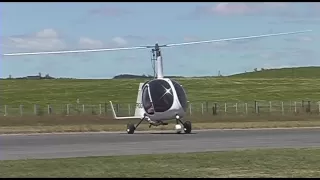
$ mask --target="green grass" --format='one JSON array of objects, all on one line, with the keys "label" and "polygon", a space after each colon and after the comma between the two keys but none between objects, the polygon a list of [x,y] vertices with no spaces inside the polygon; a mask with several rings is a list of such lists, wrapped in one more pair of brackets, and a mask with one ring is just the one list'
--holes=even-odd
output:
[{"label": "green grass", "polygon": [[[236,75],[231,77],[211,78],[181,78],[176,80],[184,86],[187,92],[190,102],[219,101],[242,101],[265,100],[278,101],[320,100],[320,68],[311,67],[307,68],[295,69],[295,78],[289,77],[292,73],[292,69],[272,70]],[[23,105],[38,104],[43,105],[48,103],[62,105],[69,104],[75,104],[78,98],[81,104],[97,104],[106,102],[111,100],[117,103],[135,103],[136,99],[138,84],[144,80],[138,79],[98,80],[56,80],[1,80],[0,85],[2,89],[1,100],[2,104],[13,105],[25,104]]]},{"label": "green grass", "polygon": [[93,157],[37,160],[26,160],[0,161],[0,176],[3,177],[163,177],[184,177],[188,178],[195,177],[298,177],[320,177],[320,149],[267,149],[261,150],[258,149],[254,150],[243,150],[224,152],[189,153],[169,154],[147,155],[125,156]]}]

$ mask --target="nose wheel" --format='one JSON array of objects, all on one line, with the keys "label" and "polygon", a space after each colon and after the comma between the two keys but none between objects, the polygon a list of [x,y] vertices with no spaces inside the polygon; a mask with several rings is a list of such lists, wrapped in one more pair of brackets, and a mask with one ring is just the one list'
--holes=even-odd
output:
[{"label": "nose wheel", "polygon": [[[192,130],[192,125],[190,121],[188,121],[182,122],[179,116],[180,115],[176,115],[176,130],[177,128],[177,127],[183,125],[184,132],[187,134],[190,134]],[[180,131],[177,131],[177,133],[180,133]]]}]

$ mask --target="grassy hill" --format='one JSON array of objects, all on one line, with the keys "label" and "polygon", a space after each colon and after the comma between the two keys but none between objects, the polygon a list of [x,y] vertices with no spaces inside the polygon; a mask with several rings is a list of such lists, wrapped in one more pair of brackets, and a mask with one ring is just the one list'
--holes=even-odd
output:
[{"label": "grassy hill", "polygon": [[293,68],[289,68],[273,69],[269,69],[261,70],[254,72],[248,72],[239,74],[235,74],[228,77],[247,78],[320,78],[320,67],[295,67]]},{"label": "grassy hill", "polygon": [[[320,67],[304,67],[302,68],[289,68],[269,70],[233,75],[229,77],[208,78],[174,78],[185,87],[191,102],[208,101],[242,101],[265,100],[305,100],[309,99],[314,100],[320,100]],[[135,103],[139,81],[143,83],[143,79],[119,79],[97,80],[63,79],[33,80],[22,79],[18,80],[1,80],[0,85],[2,89],[1,98],[1,104],[13,105],[24,104],[65,104],[70,103],[75,104],[78,98],[81,104],[94,104],[103,103],[110,100],[121,103]]]}]

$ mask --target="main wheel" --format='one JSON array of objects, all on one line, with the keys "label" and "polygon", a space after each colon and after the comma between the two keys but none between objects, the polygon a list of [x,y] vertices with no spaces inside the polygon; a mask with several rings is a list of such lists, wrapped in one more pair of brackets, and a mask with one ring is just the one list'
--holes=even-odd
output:
[{"label": "main wheel", "polygon": [[128,125],[127,123],[127,133],[129,134],[133,134],[135,130],[135,128],[134,124],[129,123]]},{"label": "main wheel", "polygon": [[191,123],[190,121],[187,121],[183,124],[186,135],[187,134],[191,133],[192,128]]}]

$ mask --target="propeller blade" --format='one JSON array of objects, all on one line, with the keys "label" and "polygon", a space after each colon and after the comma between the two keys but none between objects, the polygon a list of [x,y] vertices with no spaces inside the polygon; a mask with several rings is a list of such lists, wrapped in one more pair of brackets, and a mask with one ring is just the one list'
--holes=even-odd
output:
[{"label": "propeller blade", "polygon": [[151,48],[148,46],[144,46],[146,47],[141,46],[139,47],[130,47],[118,48],[114,48],[96,49],[79,50],[75,50],[57,51],[39,52],[34,52],[18,53],[14,53],[2,54],[5,56],[14,56],[31,55],[38,55],[55,54],[59,54],[76,53],[94,52],[111,51],[126,50],[143,49]]},{"label": "propeller blade", "polygon": [[251,36],[236,37],[232,38],[216,39],[212,40],[198,41],[188,42],[182,43],[168,44],[159,46],[162,47],[170,47],[175,46],[190,45],[195,44],[210,43],[214,42],[231,41],[238,40],[249,39],[260,38],[264,37],[277,36],[284,35],[295,34],[309,32],[313,31],[311,30],[305,30],[303,31],[285,32],[281,33],[277,33],[267,34]]}]

